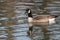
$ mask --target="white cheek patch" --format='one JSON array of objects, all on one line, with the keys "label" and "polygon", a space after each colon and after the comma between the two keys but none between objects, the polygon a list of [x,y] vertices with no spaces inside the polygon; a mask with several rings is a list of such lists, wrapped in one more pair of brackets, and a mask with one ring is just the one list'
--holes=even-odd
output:
[{"label": "white cheek patch", "polygon": [[30,13],[30,10],[27,12]]}]

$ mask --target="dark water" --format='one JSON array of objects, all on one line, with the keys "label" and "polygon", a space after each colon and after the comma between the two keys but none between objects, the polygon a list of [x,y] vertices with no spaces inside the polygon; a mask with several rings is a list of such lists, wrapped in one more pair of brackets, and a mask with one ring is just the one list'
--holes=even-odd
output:
[{"label": "dark water", "polygon": [[[15,2],[15,4],[14,7],[12,7],[10,8],[8,4],[9,9],[6,7],[8,11],[7,13],[6,10],[2,10],[2,11],[0,10],[2,12],[4,13],[6,12],[7,14],[0,14],[3,15],[2,17],[0,18],[0,40],[60,40],[60,17],[57,18],[56,20],[56,24],[53,24],[53,25],[47,25],[47,26],[43,26],[43,25],[42,26],[36,26],[36,25],[33,25],[33,34],[32,37],[30,37],[28,35],[27,32],[29,30],[29,26],[27,21],[27,15],[25,14],[25,10],[26,8],[33,8],[36,7],[40,5],[40,3],[36,3],[35,5],[34,3],[25,3],[25,2]],[[48,5],[48,7],[45,8],[49,13],[54,14],[54,13],[59,13],[60,10],[59,9],[59,7],[60,5],[59,4],[60,4],[60,2],[53,2],[53,3],[51,3]],[[39,0],[34,2],[42,2],[42,0],[40,1]],[[14,9],[14,13],[11,11],[12,10],[12,8]],[[21,4],[26,4],[26,5],[21,5]],[[4,2],[1,0],[1,2]],[[11,5],[14,4],[12,3]],[[57,6],[56,4],[58,4]],[[39,12],[41,12],[40,10]],[[12,14],[10,12],[12,12]],[[13,16],[14,14],[15,16]],[[56,4],[53,4],[56,3]],[[19,4],[20,4],[20,7]],[[28,4],[30,4],[28,5]],[[56,8],[56,7],[58,7]],[[9,16],[9,15],[11,15]],[[33,0],[34,1],[34,0]],[[9,3],[8,3],[9,4]],[[4,6],[5,7],[5,6]],[[49,7],[49,8],[48,8]],[[53,7],[53,8],[52,7]],[[38,10],[38,9],[37,9]],[[58,10],[57,9],[58,9]],[[12,16],[11,16],[12,15]]]}]

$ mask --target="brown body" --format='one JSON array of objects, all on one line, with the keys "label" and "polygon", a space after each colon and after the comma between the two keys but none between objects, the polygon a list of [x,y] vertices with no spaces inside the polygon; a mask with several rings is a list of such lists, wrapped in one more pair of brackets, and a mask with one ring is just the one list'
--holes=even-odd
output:
[{"label": "brown body", "polygon": [[54,18],[54,16],[50,15],[37,15],[39,16],[35,16],[33,19],[33,24],[38,25],[48,25],[49,23],[49,19]]},{"label": "brown body", "polygon": [[34,19],[34,22],[48,22],[48,19],[52,18],[54,16],[48,15],[40,15],[36,16],[32,19]]}]

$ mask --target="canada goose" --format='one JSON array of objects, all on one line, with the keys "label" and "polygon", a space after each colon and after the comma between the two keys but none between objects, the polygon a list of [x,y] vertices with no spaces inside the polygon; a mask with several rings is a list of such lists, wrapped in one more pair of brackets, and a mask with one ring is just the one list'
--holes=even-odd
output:
[{"label": "canada goose", "polygon": [[28,20],[29,26],[29,30],[28,34],[31,36],[32,35],[33,25],[33,17],[30,9],[27,9],[26,12],[28,16]]},{"label": "canada goose", "polygon": [[26,12],[28,15],[29,28],[30,29],[29,32],[31,30],[32,33],[32,28],[33,24],[43,25],[52,24],[57,23],[55,21],[56,17],[57,17],[59,16],[49,15],[38,15],[34,17],[33,17],[30,9],[27,9]]},{"label": "canada goose", "polygon": [[32,21],[33,23],[38,22],[36,23],[41,22],[39,23],[45,22],[49,22],[47,23],[51,24],[55,23],[56,16],[57,17],[59,16],[49,15],[43,15],[45,14],[41,15],[38,15],[34,17],[33,16],[30,9],[25,10],[27,11],[28,15],[28,21],[31,27],[32,25]]}]

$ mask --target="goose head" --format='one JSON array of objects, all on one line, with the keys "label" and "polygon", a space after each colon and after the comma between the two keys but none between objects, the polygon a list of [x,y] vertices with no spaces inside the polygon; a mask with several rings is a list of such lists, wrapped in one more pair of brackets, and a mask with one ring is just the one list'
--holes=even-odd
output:
[{"label": "goose head", "polygon": [[31,13],[31,11],[32,10],[28,9],[27,8],[26,13]]},{"label": "goose head", "polygon": [[31,11],[31,9],[27,9],[26,12],[28,15],[28,17],[33,17]]}]

